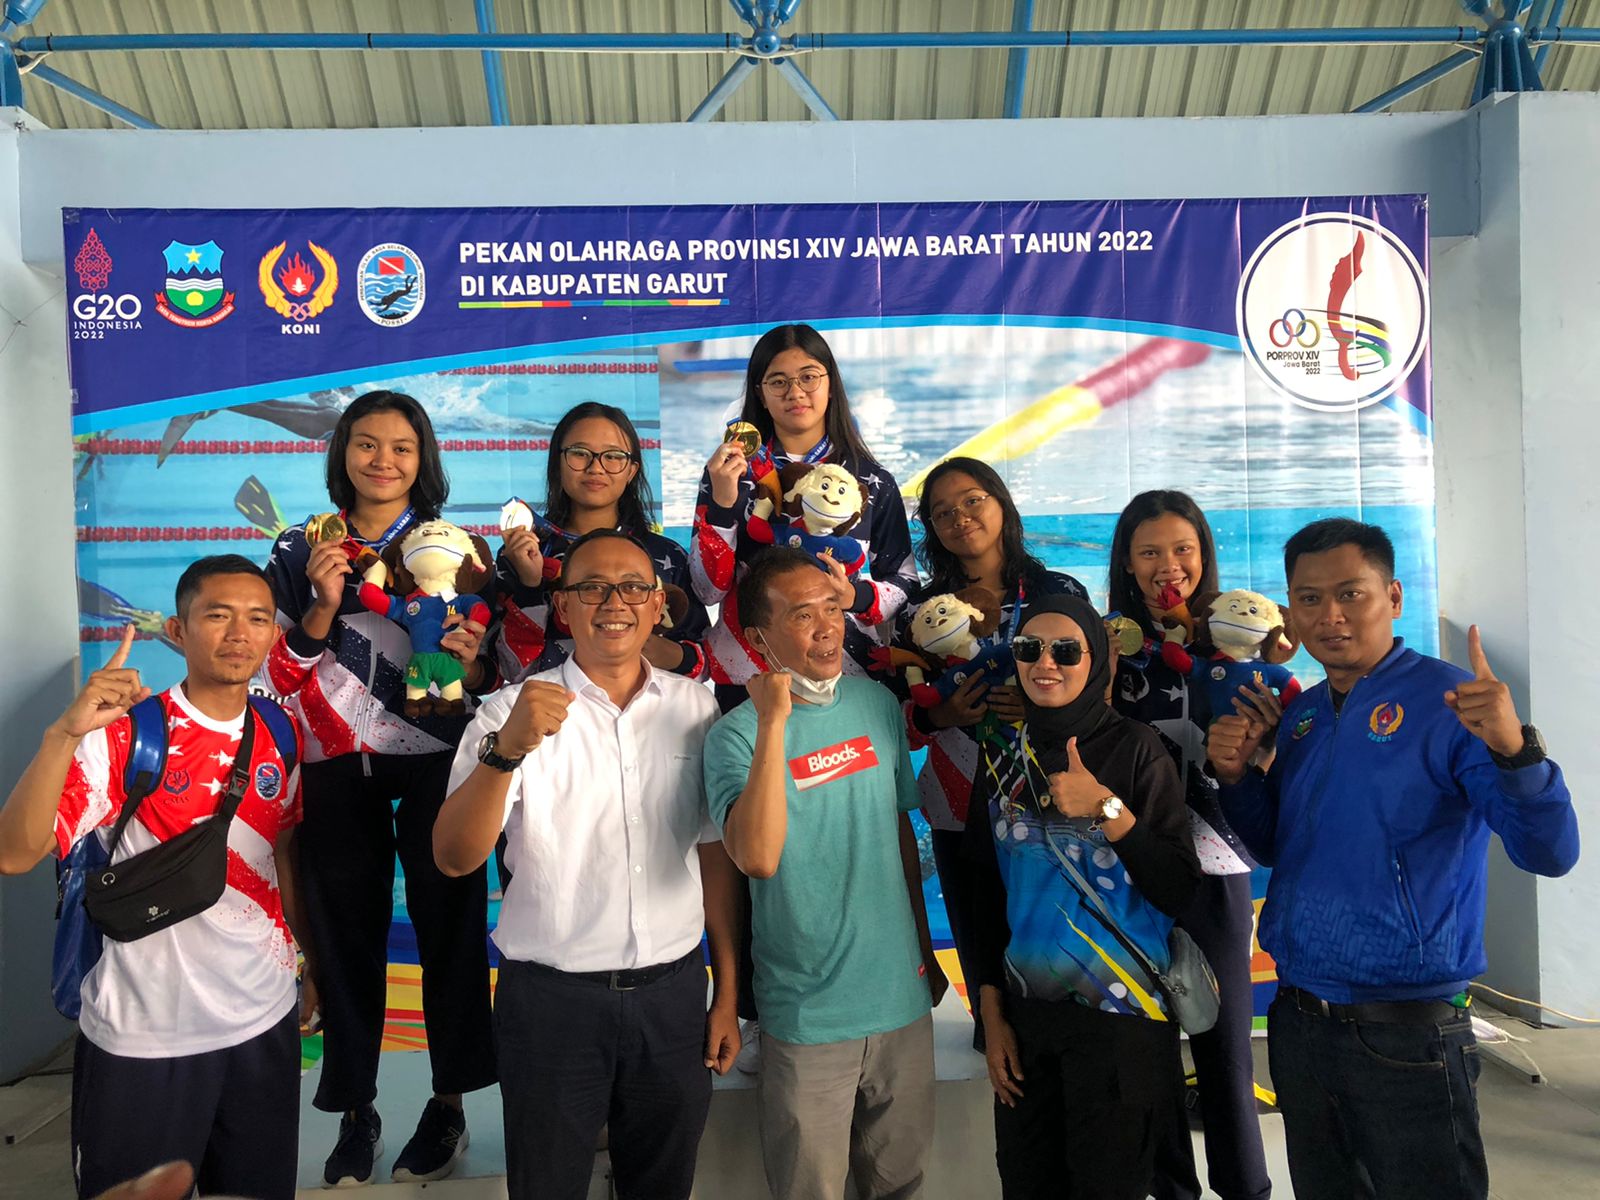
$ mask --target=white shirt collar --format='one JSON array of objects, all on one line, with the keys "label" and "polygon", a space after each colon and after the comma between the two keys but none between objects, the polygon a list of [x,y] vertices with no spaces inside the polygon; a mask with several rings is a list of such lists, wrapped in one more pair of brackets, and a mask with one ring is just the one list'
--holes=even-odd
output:
[{"label": "white shirt collar", "polygon": [[[562,683],[576,695],[589,694],[611,706],[612,701],[604,688],[590,679],[577,663],[575,654],[567,656],[561,667]],[[662,691],[660,672],[641,656],[641,660],[646,673],[644,685],[634,697],[649,692],[659,696]]]}]

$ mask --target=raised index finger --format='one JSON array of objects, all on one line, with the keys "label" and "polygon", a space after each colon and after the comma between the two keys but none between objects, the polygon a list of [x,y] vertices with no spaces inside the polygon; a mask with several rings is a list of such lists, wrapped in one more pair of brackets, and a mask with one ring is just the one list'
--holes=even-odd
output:
[{"label": "raised index finger", "polygon": [[1481,636],[1478,625],[1474,624],[1468,630],[1468,641],[1469,661],[1476,678],[1480,680],[1492,680],[1496,679],[1483,650]]},{"label": "raised index finger", "polygon": [[124,627],[120,643],[107,663],[104,669],[109,670],[115,670],[123,667],[129,655],[135,636],[135,626],[130,623]]}]

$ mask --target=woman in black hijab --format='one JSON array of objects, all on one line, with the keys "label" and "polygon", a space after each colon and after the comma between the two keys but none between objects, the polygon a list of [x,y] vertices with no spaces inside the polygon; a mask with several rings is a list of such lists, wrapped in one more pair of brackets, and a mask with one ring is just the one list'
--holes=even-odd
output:
[{"label": "woman in black hijab", "polygon": [[1180,782],[1170,757],[1152,729],[1119,716],[1107,703],[1113,666],[1103,622],[1090,603],[1064,593],[1030,602],[1012,648],[1025,701],[1025,721],[1006,738],[988,742],[967,821],[968,848],[978,875],[972,913],[979,958],[977,983],[995,1105],[997,1161],[1006,1200],[1046,1197],[1144,1200],[1162,1123],[1172,1117],[1178,1080],[1178,1030],[1152,971],[1165,972],[1173,917],[1186,905],[1199,879]]}]

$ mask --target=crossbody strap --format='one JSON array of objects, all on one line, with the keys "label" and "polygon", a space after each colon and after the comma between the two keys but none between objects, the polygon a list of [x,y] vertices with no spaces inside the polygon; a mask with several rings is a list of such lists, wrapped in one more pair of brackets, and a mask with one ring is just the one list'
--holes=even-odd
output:
[{"label": "crossbody strap", "polygon": [[[245,790],[248,785],[256,721],[255,710],[247,704],[238,751],[235,756],[231,772],[228,790],[213,820],[221,820],[225,826],[230,824],[243,798]],[[107,862],[113,858],[129,822],[142,801],[155,786],[153,782],[141,788],[138,784],[126,797],[113,830],[112,840],[107,852]]]},{"label": "crossbody strap", "polygon": [[[1047,825],[1042,825],[1045,842],[1074,887],[1089,904],[1092,911],[1099,920],[1137,962],[1153,981],[1162,982],[1163,974],[1149,957],[1120,927],[1097,891],[1060,847]],[[1046,806],[1039,796],[1029,764],[1038,765],[1025,734],[1022,747],[1025,757],[1021,767],[1028,785],[1033,792],[1036,805],[1043,811]]]}]

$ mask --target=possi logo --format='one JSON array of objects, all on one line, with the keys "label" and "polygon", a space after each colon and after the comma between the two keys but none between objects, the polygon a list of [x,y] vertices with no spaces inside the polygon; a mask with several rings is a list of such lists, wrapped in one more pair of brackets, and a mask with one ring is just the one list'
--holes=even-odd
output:
[{"label": "possi logo", "polygon": [[1393,233],[1368,218],[1345,212],[1310,213],[1278,228],[1257,247],[1242,271],[1236,315],[1242,348],[1260,375],[1297,405],[1322,412],[1353,412],[1389,397],[1407,380],[1426,350],[1430,317],[1428,286],[1424,271],[1410,249]]},{"label": "possi logo", "polygon": [[790,759],[788,765],[798,791],[805,791],[831,781],[877,766],[878,760],[870,739],[864,735]]}]

